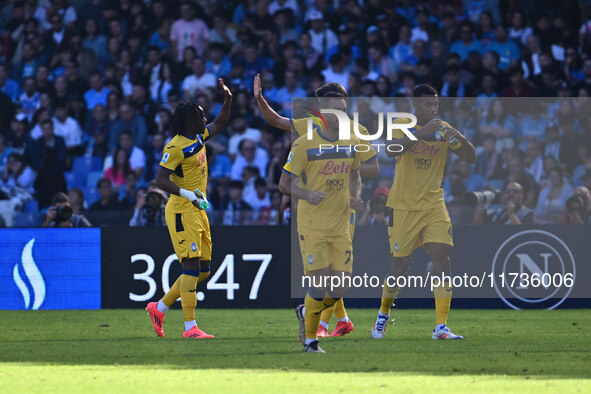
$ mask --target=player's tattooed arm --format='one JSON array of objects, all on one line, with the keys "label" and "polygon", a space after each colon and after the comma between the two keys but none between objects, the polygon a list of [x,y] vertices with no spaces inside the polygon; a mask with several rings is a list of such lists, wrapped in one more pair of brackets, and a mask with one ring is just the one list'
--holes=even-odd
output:
[{"label": "player's tattooed arm", "polygon": [[210,132],[210,137],[211,137],[223,130],[229,121],[231,105],[233,96],[229,88],[226,86],[221,78],[218,78],[218,86],[222,91],[224,95],[224,101],[219,113],[215,120],[207,126]]},{"label": "player's tattooed arm", "polygon": [[455,138],[461,143],[461,148],[451,151],[460,158],[470,163],[476,163],[477,158],[476,151],[474,147],[457,129],[448,127],[447,131],[444,138],[449,141]]},{"label": "player's tattooed arm", "polygon": [[291,123],[289,119],[281,116],[274,111],[267,102],[263,96],[260,75],[258,72],[254,79],[253,89],[255,98],[262,115],[271,126],[287,131],[291,131]]},{"label": "player's tattooed arm", "polygon": [[281,176],[279,184],[279,189],[281,193],[292,196],[293,198],[302,199],[313,205],[317,205],[321,203],[326,197],[326,193],[321,191],[310,191],[300,188],[299,183],[292,181],[293,178],[291,174],[284,171]]}]

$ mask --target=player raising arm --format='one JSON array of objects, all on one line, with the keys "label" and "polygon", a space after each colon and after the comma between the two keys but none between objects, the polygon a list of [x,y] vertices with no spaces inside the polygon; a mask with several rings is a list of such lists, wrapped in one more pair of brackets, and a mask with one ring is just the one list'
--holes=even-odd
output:
[{"label": "player raising arm", "polygon": [[[413,102],[417,124],[414,129],[410,129],[418,140],[414,141],[404,135],[401,130],[396,129],[393,142],[404,147],[401,153],[394,154],[390,152],[389,157],[396,156],[396,165],[394,182],[387,201],[387,206],[390,210],[390,221],[388,231],[391,254],[390,277],[385,280],[380,309],[371,333],[372,338],[384,338],[391,307],[400,289],[392,279],[406,275],[409,268],[412,254],[415,249],[422,245],[430,256],[435,266],[435,275],[450,274],[451,268],[450,256],[453,244],[453,236],[452,225],[443,198],[441,184],[447,157],[448,148],[461,158],[471,163],[477,161],[474,146],[456,130],[447,123],[436,118],[439,101],[436,90],[427,85],[418,85],[413,92]],[[453,334],[446,325],[451,303],[452,288],[450,282],[444,282],[434,289],[436,316],[432,339],[463,339],[463,337]],[[395,119],[395,123],[407,123],[409,119]]]},{"label": "player raising arm", "polygon": [[175,281],[170,290],[158,303],[154,302],[149,303],[146,309],[151,317],[154,329],[158,336],[164,336],[163,326],[165,313],[180,295],[185,327],[184,338],[214,338],[198,328],[195,319],[195,309],[197,301],[196,286],[209,276],[212,245],[208,218],[204,210],[208,207],[206,192],[208,172],[205,141],[222,130],[228,122],[233,95],[220,78],[218,84],[224,95],[224,102],[216,119],[208,125],[202,108],[196,102],[182,103],[177,106],[171,122],[171,131],[176,134],[165,147],[156,180],[157,186],[172,194],[166,206],[165,218],[175,252],[183,267],[182,275]]},{"label": "player raising arm", "polygon": [[[329,116],[327,122],[328,128],[317,129],[309,140],[307,135],[298,138],[293,145],[284,168],[279,185],[280,191],[299,200],[297,218],[297,228],[304,269],[304,274],[313,278],[305,299],[305,304],[298,306],[296,314],[300,323],[300,340],[304,346],[304,352],[324,352],[318,345],[317,334],[321,312],[335,304],[347,290],[346,286],[328,289],[321,279],[332,276],[351,276],[353,259],[351,234],[349,226],[350,220],[350,206],[360,210],[365,206],[356,194],[361,182],[359,170],[362,155],[351,149],[351,145],[359,143],[358,139],[343,141],[338,140],[338,128]],[[330,98],[330,108],[340,109],[347,107],[344,98]],[[330,149],[322,148],[328,141],[334,146]],[[293,180],[297,178],[301,178],[298,183]],[[355,190],[352,195],[351,184]]]},{"label": "player raising arm", "polygon": [[[286,131],[291,131],[294,136],[293,139],[303,136],[307,133],[307,124],[308,118],[290,119],[281,116],[274,111],[269,105],[263,96],[260,78],[260,74],[255,75],[253,90],[258,106],[266,120],[273,126]],[[332,336],[341,336],[353,331],[354,327],[347,314],[342,297],[333,307],[326,309],[322,312],[318,334],[319,337]],[[337,97],[348,98],[348,93],[342,85],[332,82],[319,87],[315,92],[315,96],[324,103],[330,97]],[[374,158],[361,163],[359,171],[360,175],[367,178],[375,178],[379,173],[379,165],[375,155],[375,151],[371,145],[365,141],[361,141],[361,143],[369,146],[367,151]],[[356,217],[355,207],[352,203],[351,210],[350,223],[351,237],[353,237],[355,227]],[[359,182],[352,182],[350,186],[352,195],[359,197],[361,192],[361,183],[359,179]],[[333,313],[338,320],[337,325],[330,335],[328,333],[329,322]],[[367,129],[361,125],[359,127],[360,132],[367,135]],[[312,126],[317,129],[319,127],[315,124]]]}]

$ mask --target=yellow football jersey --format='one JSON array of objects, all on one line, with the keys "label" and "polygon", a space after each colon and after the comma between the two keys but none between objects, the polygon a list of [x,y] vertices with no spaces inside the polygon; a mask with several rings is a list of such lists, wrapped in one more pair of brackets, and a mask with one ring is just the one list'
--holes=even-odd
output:
[{"label": "yellow football jersey", "polygon": [[314,191],[323,191],[328,195],[319,205],[311,205],[305,199],[298,202],[298,232],[305,234],[312,235],[316,234],[345,235],[349,234],[350,206],[349,178],[351,171],[359,168],[362,156],[350,146],[360,142],[356,139],[345,141],[332,141],[325,138],[318,131],[313,134],[313,139],[308,140],[306,135],[298,138],[293,145],[284,168],[285,171],[300,178],[300,187],[305,190]]},{"label": "yellow football jersey", "polygon": [[[195,139],[190,139],[182,135],[177,135],[165,146],[162,158],[160,162],[160,166],[172,172],[170,177],[171,181],[181,188],[191,191],[198,189],[205,194],[207,186],[208,169],[205,142],[210,134],[209,130],[206,128],[203,135],[197,135]],[[171,195],[166,206],[166,211],[179,213],[191,211],[197,209],[190,201],[185,198],[175,195]]]},{"label": "yellow football jersey", "polygon": [[[405,153],[396,157],[396,164],[394,182],[387,201],[387,206],[398,210],[417,211],[429,209],[444,203],[441,185],[446,162],[449,143],[445,140],[439,140],[433,136],[428,136],[419,141]],[[404,133],[399,129],[393,129],[393,137],[397,139],[404,138]],[[405,118],[394,119],[394,123],[407,123],[411,120]],[[414,128],[408,129],[412,132],[420,130],[422,126],[417,124]],[[445,122],[441,122],[445,125],[450,126]]]},{"label": "yellow football jersey", "polygon": [[[300,137],[307,135],[307,126],[309,118],[301,118],[299,119],[290,119],[293,131]],[[361,163],[371,159],[376,156],[376,153],[370,142],[371,141],[359,140],[358,144],[363,144],[369,147],[366,152],[359,152]],[[368,131],[364,126],[360,124],[359,127],[359,132],[365,135],[369,135]],[[351,120],[351,131],[350,129],[351,136],[355,136],[353,129],[353,120]],[[319,126],[313,122],[313,128],[315,131],[319,130]]]}]

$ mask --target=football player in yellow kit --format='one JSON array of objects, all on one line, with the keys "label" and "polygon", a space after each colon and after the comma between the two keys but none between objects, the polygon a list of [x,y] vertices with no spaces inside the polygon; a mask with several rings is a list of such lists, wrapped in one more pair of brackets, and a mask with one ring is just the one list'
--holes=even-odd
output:
[{"label": "football player in yellow kit", "polygon": [[208,124],[201,107],[195,102],[181,103],[176,109],[171,122],[171,131],[176,134],[165,147],[156,180],[157,186],[171,194],[165,210],[165,218],[175,252],[183,267],[182,275],[175,282],[168,293],[158,302],[150,302],[146,309],[151,317],[154,329],[158,336],[164,336],[163,326],[165,313],[180,296],[185,326],[184,338],[214,338],[198,328],[195,319],[195,309],[197,302],[196,285],[209,277],[212,245],[208,218],[202,203],[206,198],[206,192],[208,172],[205,141],[225,128],[229,118],[232,99],[232,94],[220,78],[217,83],[224,94],[224,102],[218,115],[212,123]]},{"label": "football player in yellow kit", "polygon": [[[388,233],[392,258],[390,272],[390,277],[398,277],[406,275],[410,265],[411,255],[416,248],[422,245],[430,256],[435,266],[435,275],[450,274],[451,266],[450,257],[453,244],[453,235],[452,226],[444,200],[441,185],[449,148],[457,156],[470,163],[476,163],[476,153],[473,145],[456,129],[436,117],[439,102],[437,91],[428,85],[417,85],[413,92],[413,102],[417,124],[415,128],[409,129],[418,140],[412,140],[399,129],[395,129],[393,137],[397,139],[391,142],[403,146],[403,150],[398,153],[387,151],[389,157],[396,156],[395,178],[386,204],[391,211]],[[452,333],[446,325],[451,301],[452,290],[450,282],[443,282],[434,289],[436,316],[432,339],[463,339],[463,337]],[[376,321],[371,332],[372,338],[383,338],[389,317],[390,310],[400,288],[391,282],[384,281],[381,305]],[[398,118],[395,123],[407,123],[408,119]]]},{"label": "football player in yellow kit", "polygon": [[[300,340],[304,346],[304,352],[324,352],[318,345],[317,333],[320,320],[320,313],[333,305],[343,296],[347,289],[346,283],[334,288],[322,280],[334,277],[341,278],[351,275],[353,262],[352,240],[349,225],[351,208],[358,210],[363,209],[364,205],[357,192],[361,187],[361,180],[359,172],[360,163],[374,158],[376,153],[364,152],[357,152],[352,148],[361,143],[357,136],[347,140],[339,140],[338,124],[329,118],[326,127],[316,129],[311,136],[305,135],[297,139],[293,145],[283,170],[279,185],[280,191],[298,199],[297,228],[305,275],[312,278],[304,303],[295,310],[300,324]],[[335,97],[327,100],[328,107],[343,111],[346,110],[346,100],[341,97]],[[301,179],[297,184],[292,181],[296,177]]]},{"label": "football player in yellow kit", "polygon": [[[261,86],[260,75],[256,74],[254,81],[254,94],[261,112],[267,121],[273,126],[283,130],[290,131],[295,135],[294,139],[302,136],[307,133],[307,126],[308,118],[291,119],[278,115],[268,104],[264,98]],[[318,337],[335,336],[342,336],[353,331],[354,327],[347,314],[342,297],[333,306],[322,311],[318,333]],[[315,95],[320,98],[333,96],[348,97],[346,89],[341,85],[337,83],[327,83],[316,90]],[[375,178],[379,173],[379,167],[374,155],[374,159],[361,164],[360,171],[361,176],[367,178]],[[352,239],[354,234],[356,214],[355,210],[351,208],[349,225]],[[328,325],[333,312],[337,320],[337,325],[329,336]],[[359,124],[359,131],[364,134],[368,134],[367,129],[363,126]],[[365,141],[360,142],[369,146],[368,151],[375,154],[373,147]],[[313,127],[318,128],[318,125],[314,124]],[[358,193],[354,189],[352,194]]]}]

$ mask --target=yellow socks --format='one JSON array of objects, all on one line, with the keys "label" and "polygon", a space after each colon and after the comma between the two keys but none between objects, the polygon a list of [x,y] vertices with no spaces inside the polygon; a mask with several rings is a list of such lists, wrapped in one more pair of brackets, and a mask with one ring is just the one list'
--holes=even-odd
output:
[{"label": "yellow socks", "polygon": [[195,308],[197,304],[197,300],[196,289],[199,273],[195,271],[184,271],[180,278],[180,285],[179,285],[184,321],[186,322],[195,320]]},{"label": "yellow socks", "polygon": [[305,317],[306,335],[307,339],[316,339],[317,332],[320,320],[320,315],[323,310],[331,307],[338,301],[330,297],[326,297],[322,300],[315,299],[308,294],[306,294],[305,303]]},{"label": "yellow socks", "polygon": [[[166,306],[171,307],[174,303],[180,296],[180,287],[181,275],[171,287],[168,293],[166,293],[162,299],[162,301]],[[210,276],[210,270],[206,271],[201,271],[197,279],[197,284],[201,283]]]},{"label": "yellow socks", "polygon": [[328,323],[330,321],[332,314],[335,309],[335,306],[333,306],[322,311],[320,317],[320,321]]},{"label": "yellow socks", "polygon": [[343,299],[341,298],[334,304],[334,308],[330,308],[334,310],[335,317],[338,319],[342,319],[346,317],[347,315],[346,308],[345,310]]},{"label": "yellow socks", "polygon": [[210,276],[210,270],[206,271],[201,271],[198,277],[198,279],[197,284],[198,284],[202,282]]},{"label": "yellow socks", "polygon": [[392,306],[398,293],[400,289],[398,286],[394,287],[389,287],[385,280],[382,294],[380,312],[385,315],[389,314]]},{"label": "yellow socks", "polygon": [[436,320],[436,325],[441,324],[446,324],[447,317],[449,313],[451,301],[452,293],[452,288],[450,282],[445,282],[434,288],[433,292],[435,300]]},{"label": "yellow socks", "polygon": [[179,277],[171,287],[169,291],[166,293],[162,299],[162,301],[166,306],[171,307],[178,298],[179,298],[180,294],[180,287],[181,277]]},{"label": "yellow socks", "polygon": [[321,322],[326,322],[326,323],[330,322],[331,317],[334,311],[335,316],[337,320],[345,318],[347,315],[346,308],[345,310],[343,299],[341,298],[333,306],[322,311],[320,318]]}]

